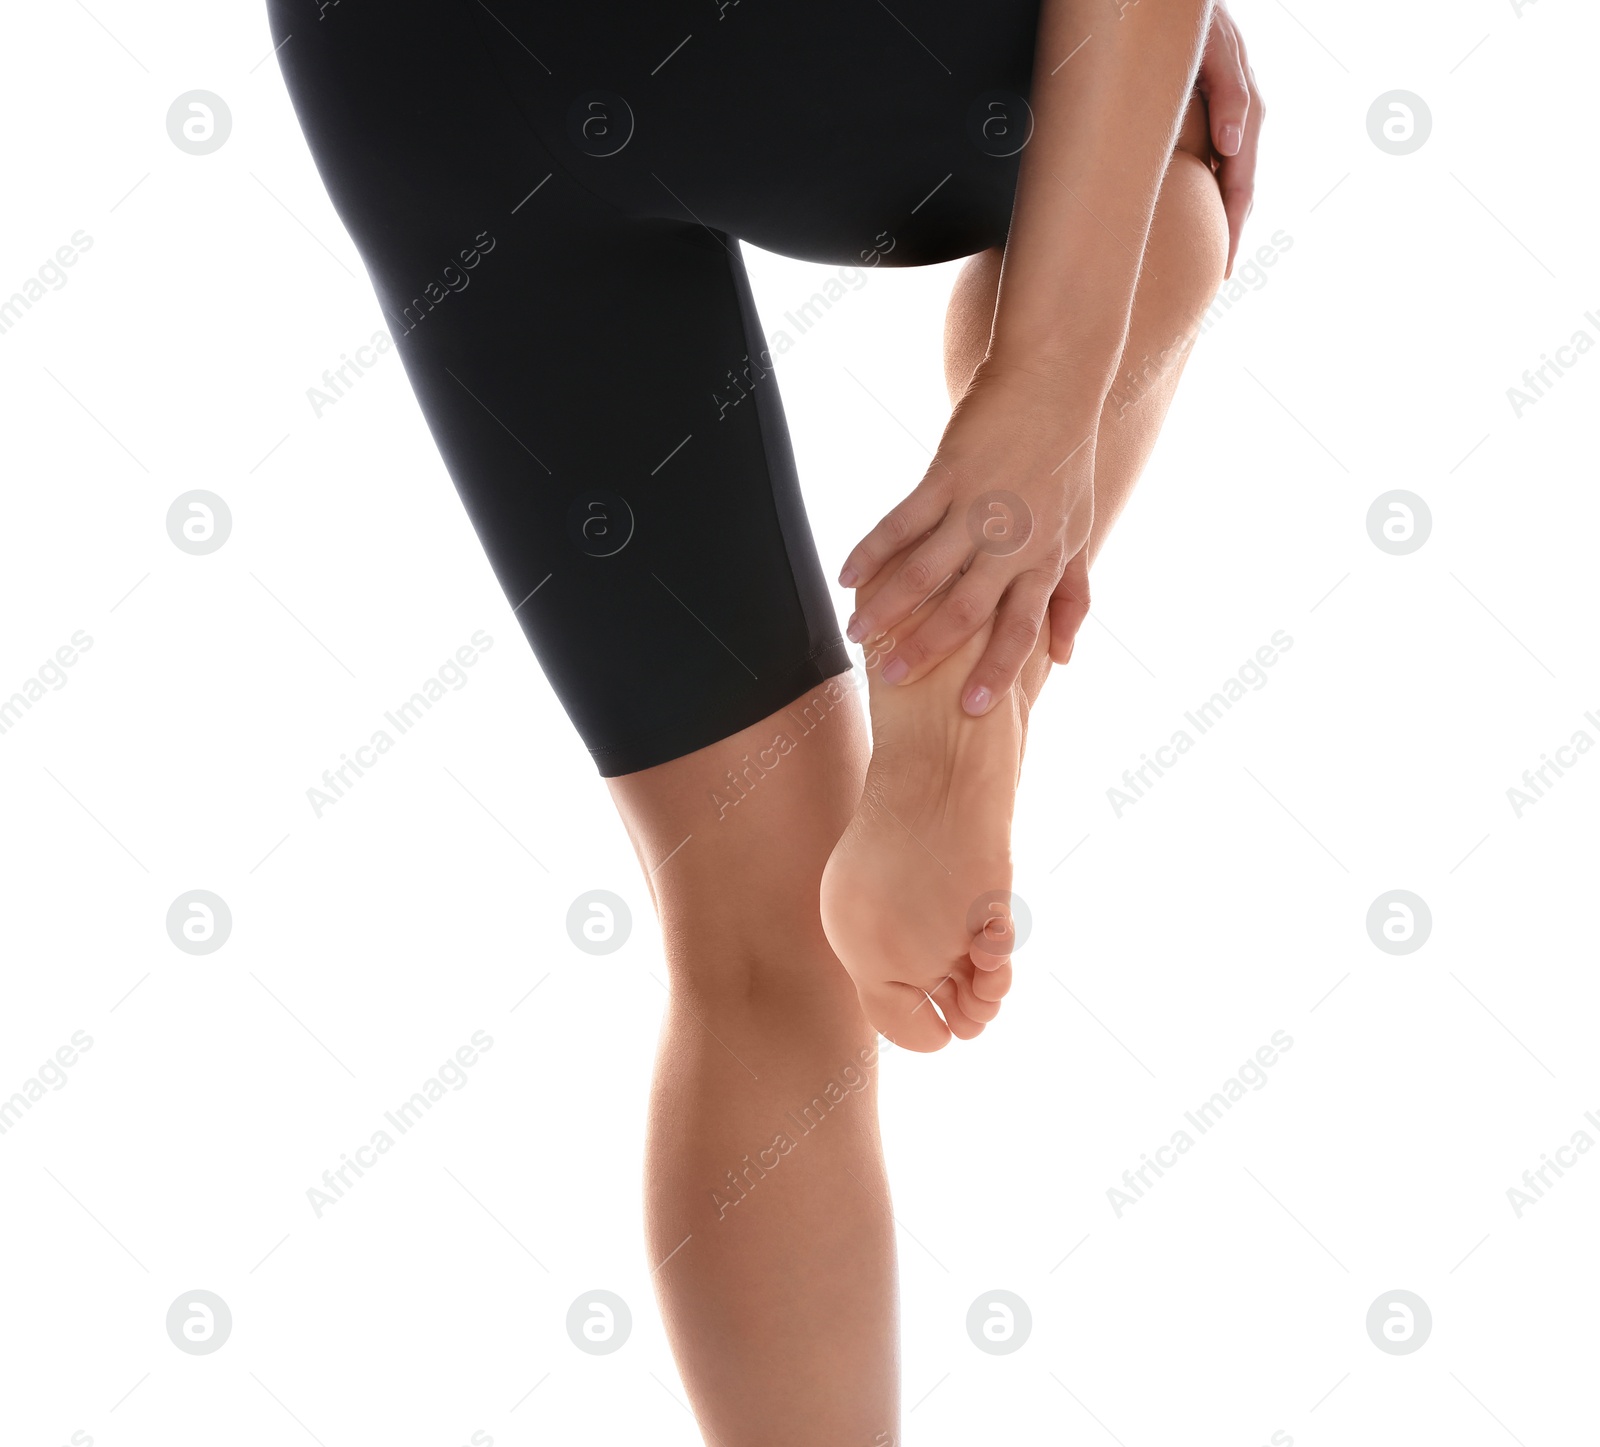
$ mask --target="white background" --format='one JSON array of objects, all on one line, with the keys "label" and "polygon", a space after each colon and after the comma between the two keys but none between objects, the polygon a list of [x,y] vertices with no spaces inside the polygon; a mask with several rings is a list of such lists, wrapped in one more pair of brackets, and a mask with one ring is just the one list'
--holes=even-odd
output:
[{"label": "white background", "polygon": [[[1593,642],[1594,353],[1517,417],[1506,390],[1581,327],[1599,340],[1590,129],[1599,25],[1579,0],[1251,3],[1238,10],[1271,111],[1248,250],[1282,229],[1293,243],[1200,339],[1155,459],[1095,573],[1095,615],[1036,713],[1015,845],[1035,927],[1002,1021],[979,1040],[927,1058],[885,1052],[884,1121],[901,1231],[907,1443],[1340,1444],[1592,1442],[1600,1152],[1587,1155],[1518,1218],[1506,1192],[1600,1110],[1593,924],[1595,753],[1517,817],[1505,792],[1600,709]],[[13,1444],[390,1443],[698,1442],[653,1305],[638,1219],[643,1108],[665,977],[647,895],[607,794],[518,634],[391,352],[319,420],[305,391],[384,320],[289,109],[260,8],[97,1],[10,11],[2,114],[10,143],[0,294],[18,287],[81,228],[93,247],[0,341],[6,488],[0,543],[0,694],[10,695],[80,628],[94,644],[0,742],[5,915],[0,1094],[10,1094],[79,1029],[94,1045],[0,1142],[0,1437]],[[820,549],[830,573],[862,530],[916,481],[946,417],[938,343],[953,266],[870,274],[781,360],[778,371]],[[479,628],[495,641],[461,689],[319,820],[304,792]],[[494,1038],[467,1082],[319,1220],[305,1193],[477,1029]],[[1106,1193],[1278,1029],[1294,1039],[1266,1080],[1120,1218]],[[1294,645],[1223,721],[1120,818],[1106,792],[1279,629]],[[614,1356],[582,1355],[563,1330],[568,1303],[599,1286],[631,1303],[634,1335]],[[595,959],[568,943],[567,906],[594,887],[625,897],[636,929],[619,953]],[[185,1356],[165,1336],[168,1303],[198,1287],[228,1301],[234,1333],[217,1355]],[[215,555],[189,557],[166,538],[167,507],[195,487],[227,500],[234,532]],[[986,1356],[965,1335],[968,1305],[998,1287],[1030,1303],[1033,1335],[1014,1355]],[[224,96],[235,128],[220,151],[195,158],[167,140],[167,107],[192,88]],[[180,953],[163,926],[170,903],[197,888],[228,901],[233,934],[215,955]],[[1420,1294],[1434,1318],[1421,1351],[1390,1356],[1367,1339],[1368,1305],[1397,1288]],[[1367,508],[1396,487],[1426,499],[1433,529],[1420,551],[1393,557],[1368,539]],[[1428,902],[1432,936],[1412,955],[1384,954],[1367,937],[1368,906],[1395,888]],[[1434,129],[1413,155],[1387,155],[1368,137],[1368,106],[1394,88],[1425,99]],[[769,328],[832,271],[745,250]]]}]

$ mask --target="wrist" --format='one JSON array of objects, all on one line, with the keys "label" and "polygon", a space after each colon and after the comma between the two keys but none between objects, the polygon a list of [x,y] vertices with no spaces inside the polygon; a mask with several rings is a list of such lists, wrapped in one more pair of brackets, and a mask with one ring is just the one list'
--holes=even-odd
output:
[{"label": "wrist", "polygon": [[1032,348],[1019,350],[992,347],[975,369],[968,388],[1003,389],[1008,393],[1034,399],[1039,410],[1063,431],[1095,431],[1114,381],[1114,373],[1083,365],[1081,358],[1070,359]]},{"label": "wrist", "polygon": [[[1119,306],[1117,298],[1076,285],[1056,293],[1031,284],[1007,297],[1003,276],[986,358],[1000,365],[1028,370],[1076,387],[1103,399],[1113,384],[1131,318],[1132,276],[1128,276],[1127,303]],[[1106,283],[1117,266],[1104,258],[1095,265]],[[1090,258],[1080,258],[1082,266],[1090,266]],[[1113,292],[1122,290],[1119,276]]]}]

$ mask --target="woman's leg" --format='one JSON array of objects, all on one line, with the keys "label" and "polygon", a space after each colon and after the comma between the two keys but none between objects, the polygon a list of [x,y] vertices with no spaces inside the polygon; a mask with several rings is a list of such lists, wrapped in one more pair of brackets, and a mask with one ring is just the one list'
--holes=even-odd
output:
[{"label": "woman's leg", "polygon": [[608,781],[657,901],[671,982],[650,1107],[645,1183],[647,1240],[665,1323],[692,1405],[709,1441],[731,1447],[867,1447],[899,1440],[894,1243],[876,1116],[877,1040],[820,928],[816,904],[821,871],[859,796],[869,751],[861,713],[847,674],[751,728],[684,758]]},{"label": "woman's leg", "polygon": [[305,27],[300,0],[271,0],[279,60],[318,167],[374,282],[420,405],[514,614],[610,786],[636,845],[661,917],[671,982],[650,1119],[647,1188],[649,1253],[678,1364],[709,1441],[732,1447],[865,1446],[897,1435],[894,1244],[876,1125],[876,1039],[817,923],[817,881],[859,794],[869,751],[835,614],[802,508],[776,379],[762,367],[759,322],[736,241],[695,222],[630,214],[571,173],[586,156],[547,148],[491,66],[488,44],[506,33],[483,7],[438,0],[350,8]]},{"label": "woman's leg", "polygon": [[[988,643],[990,624],[917,683],[884,686],[873,667],[874,640],[867,640],[874,748],[863,797],[824,874],[821,910],[830,941],[882,1026],[907,1049],[932,1050],[982,1031],[1009,987],[1011,966],[998,941],[974,941],[974,934],[1006,899],[1012,876],[1010,828],[1029,710],[1049,671],[1047,628],[1012,694],[981,719],[963,713],[959,693]],[[1150,455],[1201,318],[1221,279],[1228,235],[1220,195],[1209,167],[1204,112],[1196,103],[1187,114],[1158,199],[1117,382],[1104,408],[1096,441],[1095,518],[1088,551],[1092,561]],[[946,375],[952,401],[960,397],[989,344],[1002,253],[993,249],[974,256],[958,277],[946,325]],[[858,606],[896,572],[887,565],[857,597]],[[903,637],[918,626],[915,615],[896,631]],[[932,993],[944,1018],[940,1020],[922,992]]]}]

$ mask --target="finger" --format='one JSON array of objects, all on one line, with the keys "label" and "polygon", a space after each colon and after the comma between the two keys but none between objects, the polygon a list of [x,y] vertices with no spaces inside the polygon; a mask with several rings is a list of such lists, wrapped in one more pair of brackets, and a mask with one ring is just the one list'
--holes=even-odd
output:
[{"label": "finger", "polygon": [[949,977],[931,992],[931,998],[938,1003],[944,1014],[947,1027],[950,1033],[963,1040],[974,1038],[984,1030],[984,1023],[971,1018],[960,1007],[957,988],[954,978]]},{"label": "finger", "polygon": [[1242,145],[1250,104],[1250,95],[1236,28],[1225,11],[1214,11],[1213,21],[1197,79],[1197,87],[1206,99],[1210,134],[1214,148],[1223,157],[1235,156]]},{"label": "finger", "polygon": [[1071,598],[1053,598],[1050,605],[1051,651],[1052,663],[1064,664],[1069,661],[1074,649],[1077,633],[1088,611]]},{"label": "finger", "polygon": [[1224,280],[1231,278],[1242,237],[1244,224],[1253,208],[1255,161],[1255,153],[1251,130],[1247,129],[1245,147],[1238,156],[1225,159],[1218,170],[1217,176],[1227,221],[1229,237],[1228,255],[1224,273]]},{"label": "finger", "polygon": [[927,674],[969,640],[1001,607],[1005,582],[974,567],[942,597],[928,617],[910,634],[903,633],[891,652],[886,654],[881,676],[889,684],[911,683]]},{"label": "finger", "polygon": [[1229,228],[1229,252],[1225,277],[1231,276],[1245,221],[1253,207],[1259,140],[1266,109],[1250,76],[1252,98],[1241,146],[1237,154],[1221,161],[1217,174]]},{"label": "finger", "polygon": [[973,550],[960,527],[942,526],[906,557],[896,572],[865,601],[860,602],[847,627],[846,636],[855,643],[889,633],[960,576]]},{"label": "finger", "polygon": [[1077,634],[1088,614],[1090,606],[1089,580],[1087,572],[1086,553],[1080,553],[1071,561],[1052,595],[1049,608],[1050,652],[1053,663],[1065,664],[1071,655]]},{"label": "finger", "polygon": [[[1224,277],[1231,275],[1253,189],[1253,165],[1243,169],[1235,163],[1243,151],[1250,128],[1253,107],[1248,72],[1241,38],[1224,11],[1215,11],[1212,35],[1197,86],[1206,97],[1213,145],[1220,158],[1217,176],[1223,199],[1229,234],[1229,248]],[[1242,180],[1245,188],[1242,195],[1237,192]]]},{"label": "finger", "polygon": [[948,504],[934,489],[920,485],[912,493],[888,513],[856,546],[848,556],[839,576],[840,586],[857,589],[872,580],[887,560],[934,527],[943,519]]},{"label": "finger", "polygon": [[[972,716],[981,716],[1011,689],[1037,646],[1051,596],[1051,582],[1046,574],[1031,573],[1018,578],[1001,603],[985,651],[967,680],[962,700],[964,710]],[[920,631],[912,645],[921,640]]]},{"label": "finger", "polygon": [[926,1053],[943,1048],[951,1039],[951,1031],[929,1003],[926,993],[912,986],[897,982],[885,982],[860,995],[863,1012],[875,1029],[900,1048]]}]

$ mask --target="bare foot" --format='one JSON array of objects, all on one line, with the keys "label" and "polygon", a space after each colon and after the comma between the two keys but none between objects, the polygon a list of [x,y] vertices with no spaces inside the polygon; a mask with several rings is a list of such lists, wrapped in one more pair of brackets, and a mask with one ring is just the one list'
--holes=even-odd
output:
[{"label": "bare foot", "polygon": [[[1017,686],[980,719],[961,710],[960,691],[988,642],[992,619],[960,650],[916,682],[895,686],[882,683],[876,664],[893,645],[866,648],[873,749],[862,799],[827,864],[821,886],[821,917],[829,942],[855,983],[864,1013],[879,1032],[903,1048],[932,1052],[952,1037],[973,1038],[995,1017],[1011,982],[1010,833],[1029,710],[1050,669],[1047,623]],[[857,596],[857,606],[894,573],[904,555],[889,561]],[[932,600],[897,633],[905,637],[932,608]]]}]

